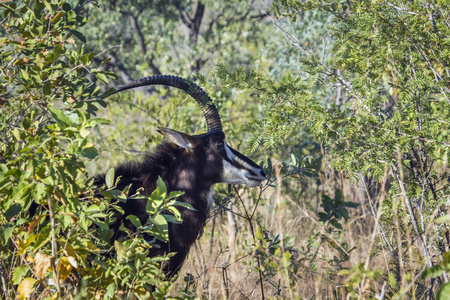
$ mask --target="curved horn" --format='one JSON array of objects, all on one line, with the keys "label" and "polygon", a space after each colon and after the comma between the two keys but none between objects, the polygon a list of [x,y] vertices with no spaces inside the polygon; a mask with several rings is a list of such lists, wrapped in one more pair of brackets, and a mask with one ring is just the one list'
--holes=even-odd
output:
[{"label": "curved horn", "polygon": [[207,129],[207,133],[222,131],[222,126],[220,116],[216,107],[206,92],[196,84],[190,81],[180,77],[169,75],[156,75],[147,77],[133,81],[115,88],[115,90],[112,94],[125,90],[143,86],[154,85],[162,85],[171,86],[182,90],[189,94],[200,106],[206,119]]}]

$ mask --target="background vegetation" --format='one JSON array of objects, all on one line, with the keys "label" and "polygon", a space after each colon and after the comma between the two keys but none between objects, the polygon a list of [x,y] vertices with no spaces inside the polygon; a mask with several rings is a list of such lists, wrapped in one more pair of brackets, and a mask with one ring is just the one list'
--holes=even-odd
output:
[{"label": "background vegetation", "polygon": [[[450,102],[449,97],[450,14],[448,1],[232,1],[191,0],[117,1],[22,0],[0,2],[0,295],[1,299],[94,298],[159,298],[392,299],[447,299],[449,294],[450,244],[448,205],[450,200],[449,153]],[[163,139],[155,132],[158,125],[193,133],[203,132],[206,127],[195,103],[179,92],[162,88],[144,89],[107,98],[111,87],[136,78],[162,73],[194,79],[212,96],[221,113],[229,144],[262,163],[270,179],[258,189],[221,185],[216,188],[211,218],[177,278],[168,283],[162,275],[157,263],[165,258],[148,258],[145,253],[151,245],[136,233],[127,240],[110,245],[111,208],[125,197],[109,178],[100,200],[94,194],[89,178],[98,172],[105,172],[124,160],[137,159]],[[177,219],[175,195],[167,195],[161,182],[147,207],[151,217],[141,228],[164,240],[167,223]],[[170,208],[174,215],[162,215],[161,210]],[[33,213],[32,200],[41,206]]]}]

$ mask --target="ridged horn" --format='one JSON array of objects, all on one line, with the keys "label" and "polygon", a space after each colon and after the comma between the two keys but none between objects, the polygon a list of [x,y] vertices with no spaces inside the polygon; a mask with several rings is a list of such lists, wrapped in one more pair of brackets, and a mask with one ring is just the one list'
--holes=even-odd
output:
[{"label": "ridged horn", "polygon": [[183,78],[171,75],[155,75],[148,77],[142,78],[117,87],[112,94],[125,90],[143,86],[156,85],[160,85],[171,86],[182,90],[189,94],[200,106],[206,119],[207,131],[209,133],[223,131],[220,116],[216,107],[209,96],[204,90],[194,83]]}]

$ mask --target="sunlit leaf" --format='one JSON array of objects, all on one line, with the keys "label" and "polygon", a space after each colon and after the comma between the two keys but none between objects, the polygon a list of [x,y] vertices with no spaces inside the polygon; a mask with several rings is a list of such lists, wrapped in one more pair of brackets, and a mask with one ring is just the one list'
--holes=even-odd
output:
[{"label": "sunlit leaf", "polygon": [[59,12],[52,18],[51,23],[54,24],[59,21],[64,14],[64,12]]},{"label": "sunlit leaf", "polygon": [[114,186],[114,182],[115,170],[112,168],[108,170],[105,176],[105,182],[108,188],[112,188]]},{"label": "sunlit leaf", "polygon": [[70,274],[73,268],[73,267],[68,257],[64,256],[59,259],[57,266],[58,273],[60,282],[62,282],[66,280],[66,279]]},{"label": "sunlit leaf", "polygon": [[34,291],[34,285],[36,281],[36,279],[32,278],[26,278],[22,280],[17,289],[18,293],[19,291],[18,299],[28,299]]},{"label": "sunlit leaf", "polygon": [[44,278],[46,274],[46,271],[50,268],[51,264],[51,256],[39,252],[35,255],[33,263],[33,269],[35,273],[38,278]]},{"label": "sunlit leaf", "polygon": [[5,245],[8,241],[10,237],[14,230],[14,226],[12,225],[0,225],[0,237],[2,244],[4,244]]},{"label": "sunlit leaf", "polygon": [[443,216],[442,216],[438,218],[436,218],[435,223],[439,224],[450,223],[450,215],[448,214]]},{"label": "sunlit leaf", "polygon": [[128,220],[130,220],[133,225],[138,228],[142,226],[140,221],[139,218],[134,215],[129,215],[125,218]]},{"label": "sunlit leaf", "polygon": [[14,269],[12,279],[12,283],[16,285],[20,283],[21,282],[23,277],[26,276],[27,273],[30,269],[31,268],[24,264],[19,266]]},{"label": "sunlit leaf", "polygon": [[450,298],[450,283],[448,282],[446,283],[445,283],[441,286],[436,295],[436,300],[449,300]]}]

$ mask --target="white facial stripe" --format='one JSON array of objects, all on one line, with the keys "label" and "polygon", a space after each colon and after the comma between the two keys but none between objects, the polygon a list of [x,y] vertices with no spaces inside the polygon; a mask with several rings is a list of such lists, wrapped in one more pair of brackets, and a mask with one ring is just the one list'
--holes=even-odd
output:
[{"label": "white facial stripe", "polygon": [[234,160],[239,164],[245,168],[248,169],[254,169],[254,167],[250,166],[247,162],[241,159],[237,156],[235,156]]},{"label": "white facial stripe", "polygon": [[224,139],[224,144],[227,156],[230,161],[233,161],[234,160],[236,156],[234,155],[225,141]]},{"label": "white facial stripe", "polygon": [[229,160],[233,162],[233,161],[238,163],[241,166],[246,169],[255,169],[246,162],[244,161],[234,154],[224,140],[224,143],[227,156]]},{"label": "white facial stripe", "polygon": [[258,175],[255,176],[254,174],[259,174],[260,170],[259,168],[251,165],[247,162],[234,153],[232,149],[224,142],[224,147],[226,152],[227,158],[223,160],[223,177],[224,183],[235,184],[245,184],[251,187],[258,185],[263,179],[264,181],[264,176],[259,177]]}]

